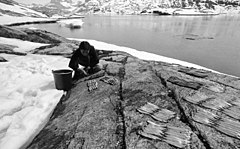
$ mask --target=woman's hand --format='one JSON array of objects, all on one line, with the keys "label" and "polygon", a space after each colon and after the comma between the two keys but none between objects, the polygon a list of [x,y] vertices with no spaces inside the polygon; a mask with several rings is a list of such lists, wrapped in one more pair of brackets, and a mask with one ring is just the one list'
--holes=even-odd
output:
[{"label": "woman's hand", "polygon": [[81,74],[87,76],[88,75],[88,71],[87,71],[84,69],[77,68],[79,69],[75,70],[76,73]]},{"label": "woman's hand", "polygon": [[84,75],[88,76],[88,71],[87,73],[84,69],[83,71]]},{"label": "woman's hand", "polygon": [[89,74],[90,67],[85,67],[83,70],[84,74],[87,75]]}]

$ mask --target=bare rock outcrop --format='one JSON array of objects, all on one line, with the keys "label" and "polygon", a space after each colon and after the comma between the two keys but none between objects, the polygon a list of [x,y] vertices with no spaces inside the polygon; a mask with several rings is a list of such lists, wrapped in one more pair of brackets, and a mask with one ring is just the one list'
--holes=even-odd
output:
[{"label": "bare rock outcrop", "polygon": [[44,30],[36,29],[21,28],[11,27],[0,25],[0,37],[13,38],[29,41],[33,42],[44,43],[51,44],[65,42],[70,42],[72,41],[68,40],[67,39],[56,34],[45,31]]},{"label": "bare rock outcrop", "polygon": [[[52,149],[103,148],[126,148],[131,149],[162,148],[166,149],[181,148],[209,149],[234,148],[240,148],[240,125],[239,121],[240,105],[240,79],[203,70],[191,68],[160,62],[146,61],[138,59],[128,54],[120,52],[99,51],[101,62],[104,68],[100,75],[95,75],[78,80],[65,97],[64,95],[46,126],[35,138],[27,148],[32,149],[41,148]],[[88,85],[90,80],[97,82],[97,88],[89,93]],[[106,77],[115,79],[117,83],[113,84],[102,81]]]},{"label": "bare rock outcrop", "polygon": [[62,55],[68,57],[70,57],[74,50],[76,50],[78,47],[78,45],[73,43],[64,43],[63,41],[63,43],[47,45],[48,46],[43,46],[30,51],[29,52],[29,53],[36,54],[53,55]]}]

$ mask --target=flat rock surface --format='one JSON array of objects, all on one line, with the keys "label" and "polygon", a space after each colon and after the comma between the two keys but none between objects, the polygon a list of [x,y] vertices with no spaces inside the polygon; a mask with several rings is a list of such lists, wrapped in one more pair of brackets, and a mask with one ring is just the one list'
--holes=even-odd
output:
[{"label": "flat rock surface", "polygon": [[[27,149],[45,148],[48,149],[73,149],[84,148],[95,149],[100,148],[122,148],[135,149],[160,148],[169,149],[176,148],[215,149],[240,148],[240,101],[239,97],[240,89],[240,79],[203,70],[191,68],[160,62],[144,61],[122,52],[114,52],[98,51],[101,58],[100,62],[104,69],[98,74],[89,77],[81,79],[74,83],[73,87],[61,100],[57,106],[50,120],[44,128],[34,139]],[[92,79],[97,83],[97,87],[89,93],[88,84]],[[111,84],[106,81],[102,81],[104,77],[115,79],[115,84]]]}]

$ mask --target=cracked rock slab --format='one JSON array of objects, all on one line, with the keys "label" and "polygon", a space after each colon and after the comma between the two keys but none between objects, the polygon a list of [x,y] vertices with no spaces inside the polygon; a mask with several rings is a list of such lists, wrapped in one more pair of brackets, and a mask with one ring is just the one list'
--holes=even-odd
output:
[{"label": "cracked rock slab", "polygon": [[[240,141],[239,137],[240,129],[239,116],[240,104],[240,84],[239,80],[214,73],[209,71],[205,72],[201,70],[194,70],[178,65],[172,65],[167,63],[144,61],[128,55],[120,53],[99,51],[102,63],[105,65],[102,74],[98,77],[94,78],[98,83],[98,89],[90,94],[88,92],[86,82],[92,79],[86,78],[76,81],[73,87],[68,93],[68,97],[58,104],[51,118],[48,123],[28,147],[31,149],[40,148],[53,149],[57,148],[61,149],[90,148],[116,148],[137,149],[156,148],[173,149],[182,148],[205,149],[240,148]],[[106,75],[117,79],[119,83],[111,85],[99,80]],[[188,73],[178,70],[185,69]]]}]

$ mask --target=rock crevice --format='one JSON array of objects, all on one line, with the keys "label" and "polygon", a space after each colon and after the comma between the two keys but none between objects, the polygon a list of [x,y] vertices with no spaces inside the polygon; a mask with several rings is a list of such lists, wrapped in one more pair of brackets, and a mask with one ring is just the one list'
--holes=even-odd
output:
[{"label": "rock crevice", "polygon": [[199,131],[197,127],[196,127],[192,124],[192,120],[188,118],[186,114],[185,113],[184,109],[180,102],[180,98],[182,97],[179,97],[178,92],[176,89],[171,89],[169,93],[169,96],[175,101],[180,112],[180,120],[184,123],[191,128],[192,131],[196,134],[199,139],[203,144],[206,149],[213,149],[210,145],[208,141],[206,136]]}]

